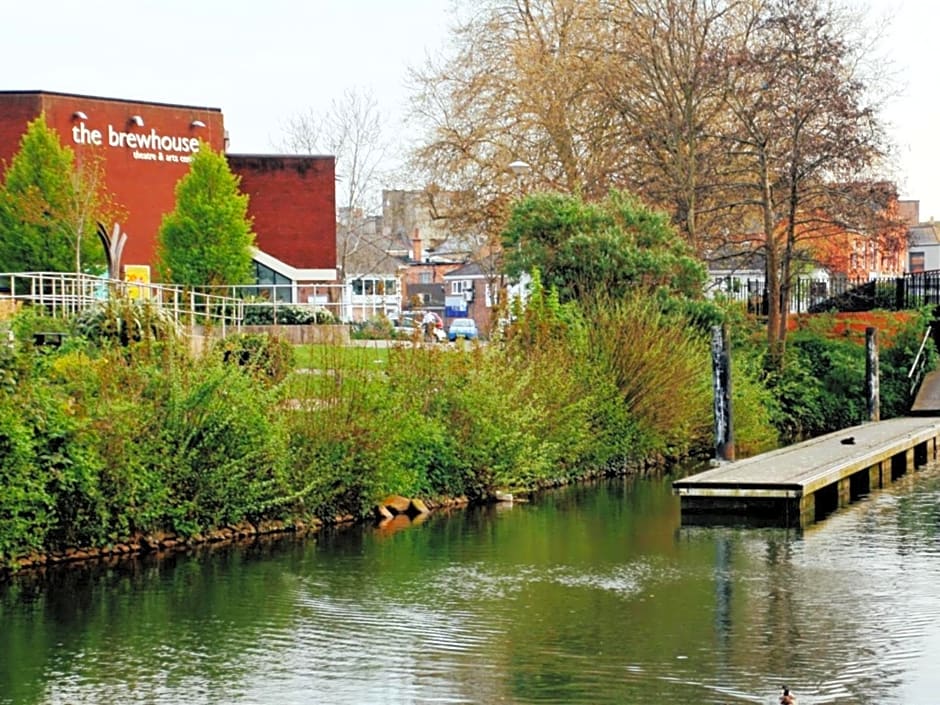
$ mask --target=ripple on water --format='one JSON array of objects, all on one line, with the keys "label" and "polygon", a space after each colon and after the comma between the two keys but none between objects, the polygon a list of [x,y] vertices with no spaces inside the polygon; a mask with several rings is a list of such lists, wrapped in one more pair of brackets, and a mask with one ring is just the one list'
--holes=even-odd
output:
[{"label": "ripple on water", "polygon": [[[401,563],[414,567],[419,541],[360,546],[355,540],[303,553],[303,560],[236,561],[224,564],[183,560],[154,579],[144,577],[121,599],[105,584],[86,595],[59,597],[41,610],[26,602],[2,626],[17,625],[17,638],[2,642],[20,649],[15,662],[32,672],[15,684],[29,695],[12,701],[0,686],[0,703],[223,703],[469,703],[484,702],[658,705],[667,702],[776,704],[780,683],[792,685],[802,705],[876,703],[880,705],[918,705],[935,701],[940,638],[940,470],[933,468],[849,507],[801,533],[729,529],[687,530],[668,523],[663,515],[637,516],[632,526],[656,526],[666,531],[638,542],[609,523],[596,534],[573,512],[552,514],[551,530],[567,538],[568,563],[511,562],[468,541],[461,562],[429,554],[417,571],[395,570],[398,546],[410,552]],[[520,546],[515,555],[558,555],[545,529],[515,537],[508,521],[500,539]],[[0,667],[0,679],[21,672]],[[619,510],[619,494],[609,501]]]},{"label": "ripple on water", "polygon": [[524,565],[511,567],[481,563],[448,566],[434,574],[429,580],[434,592],[449,604],[458,601],[477,602],[481,600],[497,601],[516,596],[523,590],[535,583],[552,584],[568,588],[580,588],[604,591],[625,597],[630,597],[641,593],[651,583],[659,584],[677,578],[678,572],[674,567],[660,561],[650,560],[639,560],[626,564],[599,566],[546,566]]}]

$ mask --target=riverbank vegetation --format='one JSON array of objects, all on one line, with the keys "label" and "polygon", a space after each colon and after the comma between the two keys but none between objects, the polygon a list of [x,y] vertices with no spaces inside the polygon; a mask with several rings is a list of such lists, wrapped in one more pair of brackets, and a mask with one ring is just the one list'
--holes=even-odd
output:
[{"label": "riverbank vegetation", "polygon": [[[823,315],[794,332],[782,366],[770,358],[761,323],[736,305],[703,299],[704,268],[661,214],[616,191],[602,201],[587,204],[577,197],[541,193],[516,204],[504,232],[505,271],[529,278],[527,300],[496,308],[499,325],[486,344],[438,345],[404,341],[382,352],[352,353],[340,343],[304,350],[302,370],[292,347],[270,335],[231,335],[194,354],[173,323],[145,301],[113,299],[68,321],[46,319],[29,308],[12,317],[10,342],[0,348],[0,563],[10,564],[23,555],[128,543],[153,545],[152,537],[171,535],[173,541],[200,541],[224,527],[365,517],[390,493],[430,500],[459,497],[482,502],[500,490],[529,491],[602,474],[639,473],[685,458],[708,458],[712,450],[711,329],[721,323],[733,331],[733,400],[739,456],[865,420],[863,337]],[[882,414],[895,415],[910,407],[907,372],[925,326],[924,315],[899,316],[882,338]],[[66,334],[60,347],[37,344],[37,331]]]},{"label": "riverbank vegetation", "polygon": [[[12,320],[15,341],[0,351],[0,558],[6,564],[25,554],[75,547],[102,547],[161,532],[197,540],[213,529],[242,522],[366,516],[378,499],[390,493],[429,498],[463,496],[480,501],[499,489],[535,489],[598,474],[637,472],[674,458],[709,455],[711,446],[710,358],[706,331],[685,313],[668,313],[648,298],[575,305],[561,303],[536,280],[530,304],[500,339],[463,348],[401,345],[380,356],[350,356],[338,345],[317,349],[318,369],[302,373],[295,369],[290,348],[265,336],[235,336],[196,357],[181,340],[158,334],[158,325],[142,326],[139,335],[70,335],[59,349],[33,345],[32,331],[49,329],[49,322],[25,310]],[[738,447],[741,455],[764,450],[781,442],[863,421],[864,337],[831,333],[836,321],[825,317],[794,333],[783,374],[765,373],[760,328],[736,309],[727,309],[735,336],[733,356]],[[902,414],[908,402],[906,368],[917,349],[924,319],[914,314],[882,343],[882,415]]]}]

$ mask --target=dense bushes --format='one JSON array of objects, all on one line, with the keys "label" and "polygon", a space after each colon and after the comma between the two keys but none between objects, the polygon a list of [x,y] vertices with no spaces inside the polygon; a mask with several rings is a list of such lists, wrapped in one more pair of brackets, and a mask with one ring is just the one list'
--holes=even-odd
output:
[{"label": "dense bushes", "polygon": [[232,334],[220,341],[215,347],[216,351],[221,354],[223,361],[239,364],[262,382],[278,383],[284,380],[294,366],[294,351],[290,343],[276,336],[263,334]]},{"label": "dense bushes", "polygon": [[35,549],[59,549],[70,546],[99,546],[148,533],[171,531],[186,535],[265,514],[284,489],[279,485],[285,448],[273,414],[275,398],[238,366],[224,363],[219,355],[194,360],[174,345],[134,349],[132,363],[121,349],[107,348],[88,353],[76,346],[52,354],[25,348],[21,354],[32,358],[32,375],[19,379],[15,393],[0,395],[0,514],[4,519],[0,540],[0,555],[7,557]]},{"label": "dense bushes", "polygon": [[112,343],[126,346],[133,342],[139,342],[150,339],[155,340],[165,340],[173,337],[177,334],[176,325],[172,317],[162,309],[145,300],[140,301],[129,299],[112,298],[81,311],[72,321],[72,327],[75,333],[94,343]]},{"label": "dense bushes", "polygon": [[[141,335],[72,334],[59,349],[32,346],[31,330],[51,330],[53,323],[25,313],[12,322],[19,343],[0,347],[0,563],[29,551],[103,545],[161,531],[190,536],[245,519],[362,516],[385,494],[486,497],[499,488],[536,488],[590,475],[638,468],[650,459],[712,452],[709,344],[700,319],[641,300],[561,305],[553,293],[543,291],[536,277],[530,302],[498,341],[454,350],[439,346],[395,346],[382,361],[372,356],[346,357],[337,346],[316,357],[317,374],[291,374],[292,349],[270,336],[232,336],[195,359],[174,337],[159,338],[153,326],[131,327]],[[825,325],[793,334],[782,373],[765,372],[761,330],[744,319],[732,317],[735,433],[739,456],[766,450],[778,443],[863,421],[864,339],[827,335]],[[881,344],[883,416],[904,412],[910,401],[906,375],[921,338],[924,322],[917,318]]]},{"label": "dense bushes", "polygon": [[284,304],[276,305],[268,301],[258,302],[248,301],[245,305],[243,325],[270,325],[274,324],[285,325],[330,324],[336,323],[336,318],[331,312],[321,307],[303,306]]},{"label": "dense bushes", "polygon": [[[845,326],[836,314],[816,315],[804,322],[790,335],[783,366],[778,370],[769,370],[766,365],[763,331],[743,319],[739,320],[734,353],[736,393],[742,382],[742,367],[745,380],[754,379],[759,385],[753,390],[763,399],[759,407],[783,442],[792,442],[868,421],[865,387],[866,357],[864,325],[859,331]],[[908,372],[914,359],[930,318],[926,311],[913,315],[896,315],[889,326],[884,325],[879,335],[880,418],[887,418],[907,414],[913,401]],[[736,433],[755,411],[754,407],[744,414],[735,393]],[[926,347],[928,370],[936,366],[937,352],[933,345]]]}]

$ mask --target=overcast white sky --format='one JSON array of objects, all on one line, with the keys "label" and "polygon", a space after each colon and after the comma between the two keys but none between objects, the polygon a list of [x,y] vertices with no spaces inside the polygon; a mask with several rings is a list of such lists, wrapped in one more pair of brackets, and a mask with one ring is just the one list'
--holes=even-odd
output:
[{"label": "overcast white sky", "polygon": [[[420,64],[427,53],[437,53],[446,42],[452,0],[170,0],[129,2],[110,0],[4,0],[0,21],[0,90],[43,90],[222,108],[233,152],[271,152],[282,137],[286,120],[309,109],[323,111],[348,88],[372,92],[389,118],[393,135],[404,142],[413,136],[400,121],[407,98],[405,82],[408,67]],[[884,48],[897,70],[903,92],[887,113],[898,150],[899,172],[893,175],[904,197],[921,200],[921,218],[940,217],[940,100],[935,40],[940,21],[940,5],[930,0],[866,0],[873,16],[889,15],[894,18]]]}]

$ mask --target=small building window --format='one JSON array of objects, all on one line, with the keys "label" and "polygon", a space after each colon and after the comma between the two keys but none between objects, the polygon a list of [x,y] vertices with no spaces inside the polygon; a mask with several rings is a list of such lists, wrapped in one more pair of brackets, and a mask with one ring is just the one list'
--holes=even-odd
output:
[{"label": "small building window", "polygon": [[352,281],[352,286],[353,294],[359,296],[388,296],[395,295],[398,290],[398,281],[393,279],[359,278]]},{"label": "small building window", "polygon": [[269,300],[288,303],[292,302],[293,290],[293,281],[270,268],[254,260],[254,272],[256,285],[251,295],[263,296]]},{"label": "small building window", "polygon": [[912,273],[916,273],[925,271],[925,252],[910,252],[909,257],[909,271]]}]

